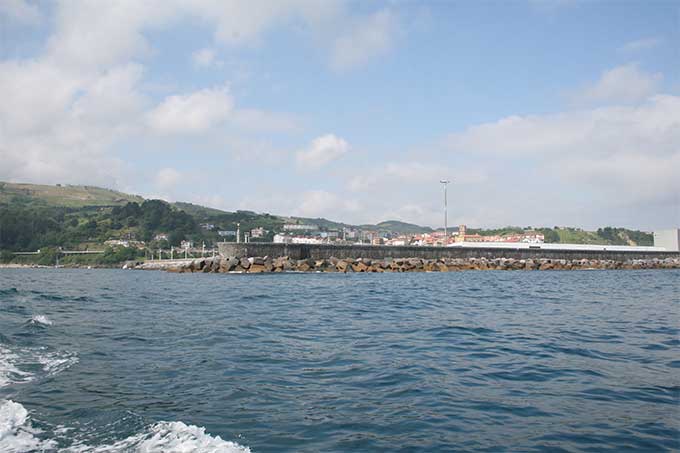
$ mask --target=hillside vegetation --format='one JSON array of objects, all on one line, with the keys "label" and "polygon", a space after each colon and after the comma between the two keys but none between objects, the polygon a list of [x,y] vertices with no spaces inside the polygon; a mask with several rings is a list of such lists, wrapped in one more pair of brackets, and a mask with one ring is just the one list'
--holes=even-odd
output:
[{"label": "hillside vegetation", "polygon": [[24,204],[75,208],[101,206],[119,206],[131,202],[141,203],[145,200],[141,197],[99,187],[89,186],[60,185],[52,186],[48,185],[22,184],[0,182],[0,204]]}]

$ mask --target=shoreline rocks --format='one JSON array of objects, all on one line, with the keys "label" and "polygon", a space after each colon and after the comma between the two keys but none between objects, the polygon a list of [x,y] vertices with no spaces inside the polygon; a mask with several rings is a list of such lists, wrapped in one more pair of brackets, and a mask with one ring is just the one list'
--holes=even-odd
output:
[{"label": "shoreline rocks", "polygon": [[451,272],[469,270],[564,270],[667,269],[680,269],[680,258],[648,259],[635,259],[623,261],[584,259],[569,260],[563,259],[541,259],[483,258],[456,259],[450,258],[434,259],[406,258],[373,260],[360,258],[354,259],[342,259],[334,258],[314,260],[310,259],[294,260],[288,257],[266,257],[218,257],[198,258],[190,260],[156,261],[136,264],[133,269],[152,270],[162,270],[179,273],[269,273],[292,272],[337,272],[344,273],[353,272],[368,273],[397,272]]}]

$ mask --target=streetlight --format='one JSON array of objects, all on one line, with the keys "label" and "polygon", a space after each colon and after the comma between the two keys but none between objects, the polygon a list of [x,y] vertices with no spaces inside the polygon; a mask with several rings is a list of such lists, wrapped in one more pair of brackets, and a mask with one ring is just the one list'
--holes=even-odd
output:
[{"label": "streetlight", "polygon": [[452,181],[444,179],[439,181],[443,185],[444,193],[444,245],[447,245],[448,240],[447,227],[448,220],[447,209],[447,188],[448,184]]}]

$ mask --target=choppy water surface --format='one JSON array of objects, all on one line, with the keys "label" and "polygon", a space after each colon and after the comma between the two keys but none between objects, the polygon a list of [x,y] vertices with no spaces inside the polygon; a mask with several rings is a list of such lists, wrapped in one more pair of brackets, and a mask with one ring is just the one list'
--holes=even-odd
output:
[{"label": "choppy water surface", "polygon": [[0,451],[97,452],[156,451],[260,452],[435,451],[677,451],[680,447],[680,337],[679,333],[680,271],[473,272],[417,274],[348,274],[228,275],[92,270],[0,270]]}]

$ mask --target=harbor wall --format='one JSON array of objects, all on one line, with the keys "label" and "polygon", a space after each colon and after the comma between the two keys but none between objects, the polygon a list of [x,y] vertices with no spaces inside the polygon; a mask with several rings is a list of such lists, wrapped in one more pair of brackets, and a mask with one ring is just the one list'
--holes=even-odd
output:
[{"label": "harbor wall", "polygon": [[346,259],[364,258],[368,259],[405,258],[436,259],[448,258],[455,259],[485,258],[489,259],[502,258],[522,260],[535,259],[574,260],[578,259],[624,261],[675,258],[680,258],[680,252],[640,251],[552,249],[508,248],[488,247],[436,247],[402,246],[344,245],[312,244],[250,243],[230,243],[224,242],[218,244],[220,255],[224,257],[288,257],[295,260],[309,259],[318,260],[331,258]]}]

